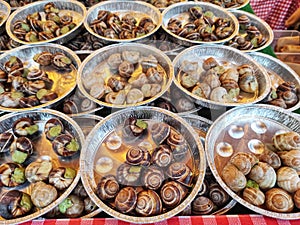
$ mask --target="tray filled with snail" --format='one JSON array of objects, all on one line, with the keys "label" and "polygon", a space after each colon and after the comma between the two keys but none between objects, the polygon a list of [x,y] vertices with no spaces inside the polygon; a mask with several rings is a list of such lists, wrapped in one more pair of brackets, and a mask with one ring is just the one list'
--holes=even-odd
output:
[{"label": "tray filled with snail", "polygon": [[47,0],[48,1],[40,1],[23,6],[12,13],[9,17],[6,24],[6,30],[8,34],[12,39],[21,44],[34,44],[54,42],[61,44],[71,39],[79,33],[82,24],[86,15],[86,8],[81,2],[65,0],[55,2]]},{"label": "tray filled with snail", "polygon": [[115,44],[104,47],[94,52],[85,59],[80,66],[77,79],[77,83],[80,91],[88,98],[100,105],[107,107],[118,108],[122,108],[147,104],[164,94],[171,84],[173,77],[173,66],[168,56],[156,48],[147,45],[135,43],[127,43],[125,44]]},{"label": "tray filled with snail", "polygon": [[120,110],[106,117],[95,126],[88,136],[82,151],[80,162],[82,182],[92,200],[106,213],[121,220],[136,223],[151,223],[161,221],[176,215],[186,207],[197,193],[203,181],[206,165],[203,148],[200,140],[186,121],[174,113],[156,107],[140,106]]},{"label": "tray filled with snail", "polygon": [[67,48],[60,45],[47,43],[49,44],[33,45],[25,45],[6,52],[0,56],[0,72],[1,76],[0,95],[0,110],[12,112],[13,111],[23,111],[35,109],[43,107],[52,107],[72,92],[76,85],[76,81],[77,71],[80,64],[80,60],[74,52]]},{"label": "tray filled with snail", "polygon": [[234,10],[230,11],[235,15],[238,20],[239,24],[239,33],[225,44],[238,49],[244,52],[252,52],[259,51],[267,47],[273,42],[274,36],[272,28],[264,21],[255,15],[241,10]]},{"label": "tray filled with snail", "polygon": [[251,210],[263,215],[283,219],[300,219],[300,207],[299,203],[300,185],[299,171],[300,139],[299,118],[286,110],[274,106],[258,104],[260,105],[243,106],[232,109],[220,116],[210,128],[207,134],[205,144],[205,148],[210,169],[218,182],[230,196],[244,206]]},{"label": "tray filled with snail", "polygon": [[141,0],[148,3],[149,3],[158,8],[162,11],[166,8],[173,4],[183,2],[187,2],[187,0]]},{"label": "tray filled with snail", "polygon": [[294,111],[298,109],[300,105],[300,92],[299,94],[300,82],[299,75],[292,69],[281,61],[271,56],[258,52],[254,52],[249,54],[253,59],[262,65],[267,71],[270,77],[271,83],[271,89],[268,95],[263,101],[267,104],[275,105],[276,106],[281,107],[290,111]]},{"label": "tray filled with snail", "polygon": [[242,8],[247,5],[250,1],[251,0],[197,0],[195,1],[204,2],[208,2],[219,6],[228,9],[238,9]]},{"label": "tray filled with snail", "polygon": [[162,21],[162,16],[159,9],[148,3],[139,1],[105,1],[95,5],[88,10],[84,23],[86,30],[98,38],[102,39],[104,42],[109,43],[137,41],[148,37],[155,33],[160,28]]},{"label": "tray filled with snail", "polygon": [[12,10],[14,11],[15,10],[19,7],[21,7],[33,2],[35,2],[35,0],[3,0],[6,2],[10,5],[11,9]]},{"label": "tray filled with snail", "polygon": [[21,46],[22,45],[17,42],[16,42],[7,35],[6,31],[5,31],[1,34],[0,39],[0,54],[2,54],[9,50],[13,49],[14,48]]},{"label": "tray filled with snail", "polygon": [[195,99],[197,104],[209,108],[233,107],[251,103],[256,103],[263,100],[269,92],[271,87],[269,76],[263,67],[249,56],[234,48],[222,45],[202,45],[188,48],[177,55],[173,61],[175,76],[174,82],[176,86],[187,94]]},{"label": "tray filled with snail", "polygon": [[162,27],[172,38],[176,42],[186,46],[189,46],[197,44],[210,43],[223,43],[228,41],[238,34],[239,25],[235,16],[230,12],[221,7],[209,3],[201,2],[186,2],[182,3],[176,3],[165,9],[162,14],[163,19],[162,23]]},{"label": "tray filled with snail", "polygon": [[59,204],[68,196],[75,187],[78,182],[80,177],[79,168],[79,158],[84,139],[84,136],[81,129],[74,120],[62,113],[49,109],[43,109],[32,111],[8,114],[1,117],[0,144],[1,149],[0,154],[0,222],[6,224],[19,223],[34,219],[46,213]]},{"label": "tray filled with snail", "polygon": [[11,10],[11,8],[9,4],[3,1],[1,1],[0,4],[0,35],[5,29],[4,30],[4,25],[10,14]]}]

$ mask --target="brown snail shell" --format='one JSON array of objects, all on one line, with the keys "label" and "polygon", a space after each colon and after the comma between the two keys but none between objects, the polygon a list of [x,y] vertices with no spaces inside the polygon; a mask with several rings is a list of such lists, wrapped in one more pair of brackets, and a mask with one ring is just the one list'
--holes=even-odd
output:
[{"label": "brown snail shell", "polygon": [[90,213],[91,213],[96,210],[98,206],[88,197],[86,197],[86,199],[85,197],[83,201],[84,205],[84,208],[85,212]]},{"label": "brown snail shell", "polygon": [[27,77],[25,77],[29,80],[35,80],[40,79],[45,76],[46,76],[45,72],[39,69],[33,69],[29,71]]},{"label": "brown snail shell", "polygon": [[251,204],[256,205],[254,206],[259,206],[264,204],[265,200],[265,194],[259,189],[258,188],[246,187],[243,192],[243,199],[245,200]]},{"label": "brown snail shell", "polygon": [[[2,195],[0,201],[0,214],[2,218],[7,219],[12,219],[23,216],[29,213],[32,208],[32,203],[30,197],[27,193],[17,190],[10,190]],[[21,203],[22,199],[26,204],[26,206],[22,205]]]},{"label": "brown snail shell", "polygon": [[33,59],[34,59],[34,61],[43,66],[46,66],[51,64],[53,56],[53,54],[49,52],[44,51],[44,52],[39,53],[35,55]]},{"label": "brown snail shell", "polygon": [[113,91],[117,92],[124,89],[125,87],[125,82],[116,78],[117,77],[110,77],[107,82],[107,84]]},{"label": "brown snail shell", "polygon": [[234,68],[228,68],[225,72],[221,74],[219,78],[222,83],[223,81],[224,80],[233,80],[237,82],[238,82],[239,76],[238,71]]},{"label": "brown snail shell", "polygon": [[72,60],[62,53],[56,53],[55,55],[54,53],[52,60],[52,64],[59,70],[71,70],[70,65],[71,67],[72,61]]},{"label": "brown snail shell", "polygon": [[146,75],[148,79],[151,83],[156,83],[160,84],[163,80],[163,75],[156,69],[158,68],[151,67],[147,69],[146,74]]},{"label": "brown snail shell", "polygon": [[[44,126],[44,131],[46,135],[47,139],[51,140],[51,141],[53,140],[59,135],[64,132],[64,126],[62,122],[57,118],[52,118],[47,121],[46,122]],[[57,136],[53,136],[51,132],[52,129],[56,129],[60,130],[60,132],[56,134],[55,135]]]},{"label": "brown snail shell", "polygon": [[171,179],[176,181],[184,185],[189,186],[190,186],[192,182],[193,174],[191,170],[185,163],[179,162],[175,162],[171,164],[167,170],[167,174]]},{"label": "brown snail shell", "polygon": [[152,153],[151,163],[158,165],[160,167],[167,167],[172,161],[173,157],[171,148],[167,145],[159,145],[157,148],[156,147]]},{"label": "brown snail shell", "polygon": [[208,99],[210,95],[211,91],[211,89],[209,85],[205,83],[197,83],[197,85],[192,89],[192,93],[200,97]]},{"label": "brown snail shell", "polygon": [[22,137],[29,136],[28,130],[27,129],[35,124],[32,118],[26,117],[22,117],[14,122],[12,126],[13,132],[17,137]]},{"label": "brown snail shell", "polygon": [[263,162],[265,162],[272,166],[274,169],[278,169],[281,165],[281,160],[278,154],[277,154],[273,151],[269,149],[266,146],[262,154],[258,155],[258,159]]},{"label": "brown snail shell", "polygon": [[[125,120],[123,129],[122,130],[122,135],[126,142],[134,142],[138,140],[141,140],[147,132],[148,125],[145,121],[137,119],[138,118],[133,117],[129,117],[129,118]],[[138,122],[144,124],[144,127],[138,124]]]},{"label": "brown snail shell", "polygon": [[258,90],[259,86],[257,79],[255,76],[256,75],[248,75],[246,74],[239,77],[239,81],[238,83],[241,90],[248,93],[254,93]]},{"label": "brown snail shell", "polygon": [[198,81],[197,77],[193,76],[193,74],[188,73],[184,73],[183,75],[182,73],[181,80],[181,85],[186,88],[190,88],[194,87],[197,83]]},{"label": "brown snail shell", "polygon": [[142,172],[142,167],[140,166],[135,166],[124,163],[120,165],[117,170],[116,178],[119,184],[123,185],[134,186],[140,186],[141,181],[140,180]]},{"label": "brown snail shell", "polygon": [[173,130],[171,130],[168,138],[167,139],[167,143],[170,147],[172,149],[173,157],[176,161],[180,161],[186,158],[186,157],[188,150],[188,146],[186,141],[183,135]]},{"label": "brown snail shell", "polygon": [[119,75],[122,77],[129,78],[132,74],[134,71],[134,64],[131,63],[127,61],[123,61],[119,66],[118,69]]},{"label": "brown snail shell", "polygon": [[196,215],[204,215],[212,213],[215,208],[216,208],[213,202],[208,198],[204,196],[199,196],[195,198],[192,203],[192,213]]},{"label": "brown snail shell", "polygon": [[101,179],[97,186],[97,194],[100,198],[102,200],[110,200],[114,198],[118,193],[120,188],[115,176],[111,175],[107,175],[107,176],[101,178]]},{"label": "brown snail shell", "polygon": [[249,174],[249,178],[252,180],[253,180],[258,184],[260,188],[264,190],[272,188],[276,183],[276,173],[273,167],[272,167],[268,164],[264,162],[258,162],[257,164],[253,166]]},{"label": "brown snail shell", "polygon": [[152,216],[159,215],[162,211],[162,202],[159,196],[155,191],[151,190],[146,190],[139,192],[137,196],[137,201],[135,211],[139,214],[143,216]]},{"label": "brown snail shell", "polygon": [[140,58],[140,52],[136,51],[123,51],[122,53],[122,57],[124,61],[127,61],[133,64],[139,63],[138,62]]},{"label": "brown snail shell", "polygon": [[108,103],[114,104],[116,105],[120,105],[124,104],[124,103],[126,99],[126,92],[123,90],[122,90],[118,92],[112,92],[108,93],[105,97],[105,101]]},{"label": "brown snail shell", "polygon": [[293,210],[294,206],[293,200],[291,195],[287,192],[284,190],[280,188],[272,188],[265,193],[265,205],[267,209],[275,212],[284,213],[290,212]]},{"label": "brown snail shell", "polygon": [[122,62],[122,60],[121,53],[115,53],[111,55],[110,55],[107,60],[108,65],[109,65],[112,70],[117,70]]},{"label": "brown snail shell", "polygon": [[186,187],[175,181],[172,181],[165,183],[162,187],[160,191],[160,195],[163,203],[165,207],[170,208],[174,208],[181,203],[183,199],[184,199],[188,192],[188,190]]},{"label": "brown snail shell", "polygon": [[259,161],[256,156],[250,153],[242,152],[238,152],[231,157],[230,162],[231,163],[237,167],[244,175],[247,175],[251,170],[254,165]]},{"label": "brown snail shell", "polygon": [[33,204],[37,207],[42,208],[47,206],[53,202],[57,199],[58,195],[56,188],[53,186],[40,181],[40,182],[35,183],[32,189],[31,194],[31,199]]},{"label": "brown snail shell", "polygon": [[126,187],[122,189],[121,189],[117,195],[115,199],[115,203],[116,209],[122,213],[128,213],[134,210],[136,206],[137,200],[137,195],[136,190],[132,187]]},{"label": "brown snail shell", "polygon": [[[12,163],[8,162],[9,163],[4,163],[0,165],[0,187],[4,186],[7,187],[14,187],[18,186],[22,184],[26,181],[24,173],[24,169],[21,165],[16,163]],[[14,176],[15,172],[23,175],[23,179],[14,179]]]},{"label": "brown snail shell", "polygon": [[13,142],[14,141],[14,137],[12,133],[10,132],[4,132],[0,134],[0,153],[6,152],[9,151],[10,147],[10,146]]},{"label": "brown snail shell", "polygon": [[40,105],[40,102],[37,97],[32,95],[32,96],[27,97],[23,97],[19,99],[19,106],[22,108],[29,108]]},{"label": "brown snail shell", "polygon": [[292,150],[288,151],[282,151],[278,152],[278,154],[281,160],[283,165],[288,166],[294,169],[298,172],[300,172],[300,151],[298,150]]},{"label": "brown snail shell", "polygon": [[79,111],[77,105],[73,100],[70,99],[66,100],[63,104],[63,112],[67,114],[77,114]]},{"label": "brown snail shell", "polygon": [[247,181],[245,175],[240,171],[234,165],[228,162],[222,171],[222,175],[221,173],[222,178],[228,187],[234,191],[237,192],[245,188],[246,186]]},{"label": "brown snail shell", "polygon": [[135,146],[128,149],[128,150],[126,154],[126,162],[131,165],[137,165],[146,166],[150,165],[150,161],[151,157],[150,153],[147,149],[142,147]]},{"label": "brown snail shell", "polygon": [[33,183],[40,181],[46,181],[48,178],[53,166],[51,161],[41,160],[43,161],[36,161],[31,163],[26,167],[25,172],[26,179],[30,182]]},{"label": "brown snail shell", "polygon": [[74,218],[79,216],[83,213],[84,209],[84,204],[83,200],[76,195],[72,194],[68,196],[67,199],[71,201],[72,205],[68,208],[67,209],[64,214],[66,216],[69,218]]},{"label": "brown snail shell", "polygon": [[144,186],[148,189],[152,190],[156,190],[160,188],[162,184],[165,179],[164,173],[161,168],[160,168],[156,166],[152,165],[145,170],[142,177],[142,182]]},{"label": "brown snail shell", "polygon": [[225,206],[226,205],[230,198],[226,191],[218,184],[217,183],[213,183],[213,184],[209,186],[208,194],[209,198],[216,206],[221,207]]},{"label": "brown snail shell", "polygon": [[203,62],[202,66],[205,71],[206,69],[206,71],[219,65],[215,58],[211,57],[208,58],[203,61]]},{"label": "brown snail shell", "polygon": [[10,149],[12,155],[13,161],[14,159],[14,154],[18,151],[26,154],[26,158],[20,159],[15,159],[17,163],[22,163],[28,159],[29,157],[33,152],[33,145],[29,138],[25,137],[20,137],[16,139],[15,142],[12,143]]},{"label": "brown snail shell", "polygon": [[275,134],[272,139],[274,145],[278,151],[283,151],[296,150],[300,150],[300,135],[296,132],[291,131],[285,133]]},{"label": "brown snail shell", "polygon": [[299,189],[294,193],[293,198],[293,200],[295,205],[299,210],[300,208],[300,189]]},{"label": "brown snail shell", "polygon": [[153,124],[150,131],[152,136],[153,141],[158,145],[162,144],[168,137],[170,133],[171,129],[170,125],[167,124],[163,122],[158,122],[154,124]]},{"label": "brown snail shell", "polygon": [[72,141],[76,141],[74,137],[69,134],[60,134],[59,136],[55,137],[55,138],[52,142],[52,147],[53,149],[58,155],[68,157],[66,156],[71,156],[76,154],[79,150],[79,145],[78,143],[78,148],[74,149],[71,149],[68,147]]},{"label": "brown snail shell", "polygon": [[287,167],[286,166],[279,168],[277,171],[277,185],[281,188],[290,193],[293,193],[299,189],[300,189],[300,179],[296,170],[290,167]]},{"label": "brown snail shell", "polygon": [[[50,172],[49,177],[49,184],[52,184],[55,188],[59,190],[63,190],[67,188],[72,184],[75,177],[68,177],[65,176],[67,169],[69,169],[74,170],[70,168],[60,167],[58,167]],[[76,176],[76,170],[75,172],[75,176]]]}]

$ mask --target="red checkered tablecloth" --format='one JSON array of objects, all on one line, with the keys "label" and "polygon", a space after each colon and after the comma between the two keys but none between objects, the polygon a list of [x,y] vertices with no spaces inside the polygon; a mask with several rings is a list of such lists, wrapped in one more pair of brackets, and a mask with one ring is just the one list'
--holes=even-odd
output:
[{"label": "red checkered tablecloth", "polygon": [[[151,225],[300,225],[300,220],[284,220],[276,219],[259,215],[222,215],[220,216],[196,216],[178,217],[174,217],[167,220],[156,223],[152,223]],[[95,219],[66,219],[56,220],[52,219],[42,220],[35,220],[21,224],[24,225],[131,225],[131,223],[126,222],[111,218],[97,218]]]},{"label": "red checkered tablecloth", "polygon": [[295,10],[299,7],[300,7],[300,0],[250,0],[250,4],[256,15],[267,22],[270,25],[272,29],[277,30],[283,30],[287,28],[284,25],[284,23]]}]

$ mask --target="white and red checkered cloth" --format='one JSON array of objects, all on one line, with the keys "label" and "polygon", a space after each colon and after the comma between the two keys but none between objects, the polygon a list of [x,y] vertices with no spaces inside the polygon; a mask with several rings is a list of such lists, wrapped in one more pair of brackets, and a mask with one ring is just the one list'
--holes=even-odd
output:
[{"label": "white and red checkered cloth", "polygon": [[273,30],[282,30],[286,29],[285,25],[285,22],[300,5],[300,0],[250,0],[250,4],[256,15],[267,22]]},{"label": "white and red checkered cloth", "polygon": [[[222,215],[220,216],[196,216],[174,217],[160,222],[148,224],[151,225],[300,225],[300,220],[284,220],[276,219],[260,215]],[[35,220],[28,222],[20,224],[22,225],[132,225],[134,224],[122,221],[112,218],[97,218],[95,219],[65,219],[57,220],[53,219],[41,220]]]}]

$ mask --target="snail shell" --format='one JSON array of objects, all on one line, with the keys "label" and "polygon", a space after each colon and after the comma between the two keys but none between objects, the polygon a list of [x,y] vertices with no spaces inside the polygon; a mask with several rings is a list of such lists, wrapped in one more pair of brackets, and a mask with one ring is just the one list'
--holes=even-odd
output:
[{"label": "snail shell", "polygon": [[126,160],[128,164],[135,165],[139,165],[146,166],[150,165],[150,162],[151,156],[149,152],[146,148],[135,146],[129,149],[126,154]]},{"label": "snail shell", "polygon": [[281,165],[281,160],[278,154],[277,154],[273,151],[269,149],[266,146],[265,149],[262,154],[258,155],[258,159],[263,162],[265,162],[267,163],[275,169],[278,169]]},{"label": "snail shell", "polygon": [[250,153],[243,152],[239,152],[237,153],[231,157],[230,162],[231,163],[237,167],[244,175],[247,175],[251,170],[254,165],[259,161],[256,157],[256,156]]},{"label": "snail shell", "polygon": [[187,155],[188,150],[188,146],[186,141],[183,135],[173,130],[171,130],[168,138],[167,139],[167,144],[171,147],[173,156],[174,159],[178,161],[183,160]]},{"label": "snail shell", "polygon": [[300,136],[298,133],[291,131],[289,132],[279,134],[275,134],[273,137],[273,143],[278,151],[283,151],[296,150],[300,150]]},{"label": "snail shell", "polygon": [[[7,187],[15,187],[25,182],[26,181],[24,173],[24,169],[21,165],[16,163],[12,163],[8,162],[9,163],[4,163],[0,165],[0,187],[4,186]],[[15,179],[15,173],[19,178],[20,179]]]},{"label": "snail shell", "polygon": [[111,175],[107,175],[107,176],[101,178],[101,179],[97,186],[97,193],[101,200],[110,200],[114,198],[118,193],[120,188],[115,176]]},{"label": "snail shell", "polygon": [[282,160],[282,164],[293,168],[298,172],[300,172],[300,151],[298,150],[292,150],[288,151],[282,151],[278,152],[278,154],[281,160]]},{"label": "snail shell", "polygon": [[119,66],[122,62],[122,58],[120,53],[115,53],[111,55],[110,55],[107,60],[108,65],[109,65],[112,70],[116,70],[120,67]]},{"label": "snail shell", "polygon": [[26,117],[22,117],[14,122],[12,126],[13,132],[17,137],[22,137],[29,136],[28,128],[35,125],[35,124],[32,118]]},{"label": "snail shell", "polygon": [[213,202],[208,198],[204,196],[199,196],[195,198],[192,203],[192,213],[196,215],[203,215],[212,213],[212,212],[215,208],[215,206]]},{"label": "snail shell", "polygon": [[193,174],[191,170],[185,163],[179,162],[175,162],[171,164],[167,170],[167,175],[172,179],[184,185],[190,186],[192,182]]},{"label": "snail shell", "polygon": [[229,187],[231,189],[236,192],[237,192],[245,188],[246,186],[247,181],[245,175],[240,171],[234,165],[228,162],[222,171],[222,178],[224,181]]},{"label": "snail shell", "polygon": [[115,199],[115,205],[118,211],[119,211],[122,213],[128,213],[132,211],[136,207],[137,199],[137,195],[136,190],[132,187],[126,187],[122,189],[121,189],[117,195]]},{"label": "snail shell", "polygon": [[68,196],[67,199],[71,201],[72,205],[68,208],[67,209],[64,214],[66,216],[69,218],[74,218],[79,216],[83,213],[84,209],[84,204],[83,200],[76,195],[72,194]]},{"label": "snail shell", "polygon": [[160,194],[163,204],[168,208],[174,208],[181,203],[183,199],[184,199],[188,192],[188,190],[186,187],[175,181],[171,181],[166,183],[161,187]]},{"label": "snail shell", "polygon": [[294,193],[293,198],[293,200],[295,205],[299,210],[300,208],[300,189],[299,189]]},{"label": "snail shell", "polygon": [[277,185],[288,192],[293,193],[297,190],[300,189],[300,179],[298,175],[296,170],[290,167],[287,167],[286,166],[279,168],[277,171]]},{"label": "snail shell", "polygon": [[27,97],[23,97],[19,99],[19,106],[22,108],[32,108],[30,107],[38,106],[40,103],[37,97],[36,97],[32,95],[32,96]]},{"label": "snail shell", "polygon": [[272,188],[265,193],[265,205],[267,209],[273,211],[281,213],[285,213],[290,212],[293,210],[294,206],[293,200],[291,195],[286,192],[285,190],[278,188]]},{"label": "snail shell", "polygon": [[243,199],[245,200],[251,204],[258,206],[263,205],[265,201],[265,195],[260,189],[251,187],[246,187],[243,192]]},{"label": "snail shell", "polygon": [[167,124],[163,122],[158,122],[154,124],[153,124],[150,131],[151,131],[152,138],[154,142],[158,145],[162,144],[168,137],[170,133],[171,128],[170,125]]},{"label": "snail shell", "polygon": [[[51,171],[49,175],[49,184],[51,184],[56,188],[59,190],[63,190],[67,188],[72,184],[74,179],[76,175],[76,171],[70,168],[60,167]],[[72,171],[74,172],[74,176],[66,177],[66,171],[68,170]]]},{"label": "snail shell", "polygon": [[162,82],[163,80],[163,75],[156,69],[158,68],[151,67],[147,69],[146,74],[146,75],[148,79],[151,83],[158,83],[158,84]]},{"label": "snail shell", "polygon": [[119,66],[118,68],[119,74],[121,77],[125,77],[126,78],[130,77],[134,71],[134,64],[131,63],[127,61],[123,61]]},{"label": "snail shell", "polygon": [[135,166],[124,163],[119,166],[117,170],[116,178],[119,184],[124,185],[135,186],[139,186],[142,172],[142,167],[140,166]]},{"label": "snail shell", "polygon": [[248,93],[254,93],[258,90],[259,86],[257,79],[254,74],[252,75],[245,74],[241,76],[240,75],[238,83],[241,90]]},{"label": "snail shell", "polygon": [[124,104],[126,97],[126,92],[123,90],[122,90],[118,92],[112,92],[108,93],[105,97],[105,101],[108,103],[114,104],[116,105],[120,105]]},{"label": "snail shell", "polygon": [[[52,140],[53,140],[59,135],[64,132],[64,126],[62,122],[57,118],[52,118],[47,121],[46,122],[44,127],[44,131],[46,135],[47,139]],[[52,133],[56,130],[58,132],[54,132],[55,134]]]},{"label": "snail shell", "polygon": [[130,90],[127,94],[126,99],[126,103],[131,104],[136,104],[143,101],[144,99],[144,93],[140,90],[136,88],[134,88]]},{"label": "snail shell", "polygon": [[262,190],[273,188],[276,182],[276,173],[273,167],[272,167],[268,164],[264,162],[258,162],[257,164],[253,166],[249,174],[249,178],[255,181],[259,186]]},{"label": "snail shell", "polygon": [[42,52],[37,54],[33,57],[34,61],[43,66],[46,66],[51,64],[53,56],[53,54],[49,52],[43,51],[45,52]]},{"label": "snail shell", "polygon": [[35,184],[32,189],[31,194],[31,199],[33,204],[37,207],[42,208],[47,206],[53,202],[54,201],[55,201],[58,195],[56,188],[54,186],[46,184],[43,182],[42,181],[35,183]]},{"label": "snail shell", "polygon": [[221,74],[219,78],[222,83],[225,80],[233,80],[237,82],[238,82],[239,76],[238,71],[234,68],[230,68],[225,71],[225,72]]},{"label": "snail shell", "polygon": [[142,177],[142,182],[144,186],[148,189],[152,190],[156,190],[160,188],[162,184],[165,179],[165,177],[164,173],[161,168],[160,168],[156,166],[152,165],[145,170]]},{"label": "snail shell", "polygon": [[173,157],[171,148],[167,145],[159,145],[157,148],[156,147],[152,153],[152,155],[151,162],[159,166],[160,167],[167,167],[172,161]]},{"label": "snail shell", "polygon": [[135,209],[137,213],[143,216],[154,216],[160,214],[162,211],[162,202],[159,196],[155,191],[151,190],[145,190],[138,193],[136,207]]},{"label": "snail shell", "polygon": [[203,69],[207,71],[208,70],[217,66],[218,66],[218,63],[215,58],[211,57],[208,58],[204,60],[202,65]]},{"label": "snail shell", "polygon": [[192,93],[200,97],[208,99],[210,95],[211,91],[211,89],[209,85],[205,83],[199,83],[192,89]]},{"label": "snail shell", "polygon": [[226,89],[222,87],[218,87],[216,88],[215,88],[211,91],[210,98],[213,101],[224,103],[226,102],[228,98],[228,94]]},{"label": "snail shell", "polygon": [[53,166],[51,161],[48,161],[45,160],[41,161],[36,161],[31,163],[26,167],[25,172],[26,179],[30,182],[33,183],[40,181],[46,181],[51,171]]},{"label": "snail shell", "polygon": [[14,141],[14,137],[12,133],[10,132],[4,132],[0,134],[0,153],[6,152],[9,151],[10,146],[13,142]]},{"label": "snail shell", "polygon": [[[55,138],[52,142],[52,147],[53,149],[58,155],[63,156],[71,156],[76,154],[79,150],[79,148],[80,148],[78,143],[72,135],[68,134],[60,134],[59,136],[55,137]],[[70,144],[76,142],[78,144]]]},{"label": "snail shell", "polygon": [[194,62],[186,60],[185,60],[181,63],[181,67],[180,67],[183,72],[188,73],[192,72],[193,71],[197,71],[199,66],[198,63],[199,62],[194,61]]},{"label": "snail shell", "polygon": [[[10,149],[12,156],[12,160],[18,163],[22,163],[26,161],[33,152],[33,145],[29,138],[25,137],[19,137],[11,144]],[[17,152],[21,152],[26,154],[26,158],[25,156],[21,158],[17,157],[15,158]]]},{"label": "snail shell", "polygon": [[216,183],[213,183],[213,184],[209,186],[209,189],[208,194],[209,198],[216,206],[221,207],[225,205],[229,200],[230,197],[229,196],[226,191],[224,191],[220,185]]},{"label": "snail shell", "polygon": [[91,213],[96,210],[98,206],[88,197],[86,197],[86,199],[85,197],[83,201],[84,205],[84,209],[87,213]]}]

